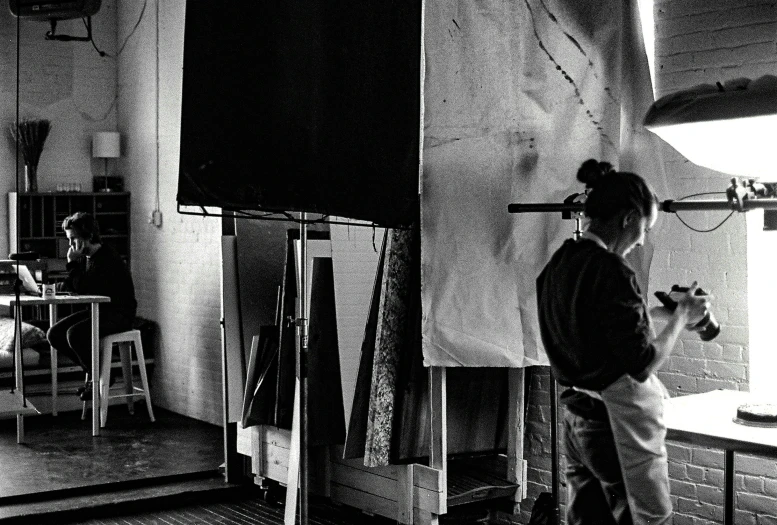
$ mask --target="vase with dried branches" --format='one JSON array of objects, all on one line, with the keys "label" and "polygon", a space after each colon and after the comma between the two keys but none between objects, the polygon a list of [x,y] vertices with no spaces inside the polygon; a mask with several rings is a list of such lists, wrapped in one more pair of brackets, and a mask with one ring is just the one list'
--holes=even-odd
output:
[{"label": "vase with dried branches", "polygon": [[27,192],[37,192],[37,170],[39,161],[45,141],[51,129],[51,124],[49,120],[43,119],[23,119],[16,123],[11,124],[9,131],[11,136],[22,154],[25,165],[25,179],[24,190]]}]

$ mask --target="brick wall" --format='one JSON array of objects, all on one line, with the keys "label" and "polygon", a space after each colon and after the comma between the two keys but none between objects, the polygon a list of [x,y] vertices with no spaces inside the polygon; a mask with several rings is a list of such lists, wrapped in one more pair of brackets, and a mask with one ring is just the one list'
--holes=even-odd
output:
[{"label": "brick wall", "polygon": [[[185,415],[217,424],[221,424],[221,416],[220,255],[221,220],[179,215],[176,210],[178,171],[184,15],[185,2],[159,2],[159,45],[158,110],[157,105],[157,1],[149,0],[136,31],[132,31],[141,14],[143,2],[121,2],[118,13],[119,43],[127,42],[118,62],[119,88],[119,127],[126,139],[126,154],[121,160],[121,167],[133,196],[132,233],[133,268],[139,305],[138,315],[152,319],[159,324],[159,337],[152,387],[155,404]],[[163,225],[159,229],[148,222],[155,207],[159,206],[163,216]],[[159,161],[157,171],[157,124]]]},{"label": "brick wall", "polygon": [[[551,451],[550,428],[550,397],[549,393],[550,377],[548,367],[532,367],[526,371],[529,385],[528,409],[526,423],[526,433],[524,447],[524,457],[528,461],[527,486],[527,497],[520,506],[519,523],[528,523],[533,503],[541,492],[551,492]],[[560,490],[563,503],[565,499],[563,485]],[[563,468],[560,468],[560,479],[563,483]],[[565,514],[562,508],[561,516]]]},{"label": "brick wall", "polygon": [[[735,215],[713,233],[696,233],[683,226],[675,216],[663,213],[654,237],[657,246],[651,271],[650,292],[697,280],[716,295],[714,311],[723,328],[721,335],[712,342],[703,343],[694,335],[684,334],[659,376],[673,395],[705,392],[719,388],[749,390],[747,307],[747,241],[744,215]],[[750,0],[655,0],[654,7],[656,38],[656,78],[657,96],[704,83],[712,84],[742,77],[754,78],[777,72],[777,2]],[[671,489],[677,525],[700,525],[723,522],[723,453],[717,450],[669,443]],[[737,455],[735,483],[736,499],[736,522],[751,525],[777,524],[777,461]],[[529,498],[521,508],[521,523],[528,522],[531,503],[541,491],[550,491],[550,459],[548,381],[547,369],[535,369],[529,401],[528,433],[525,453],[529,461]],[[663,153],[671,194],[660,198],[677,198],[684,195],[709,191],[724,191],[730,176],[693,165],[669,146],[664,146]],[[680,213],[685,221],[699,229],[710,229],[726,217],[726,212]]]},{"label": "brick wall", "polygon": [[[0,195],[15,190],[15,149],[13,143],[6,139],[6,127],[16,120],[17,92],[17,21],[19,38],[19,118],[48,118],[53,126],[45,143],[38,168],[39,191],[52,191],[61,182],[80,183],[84,191],[91,191],[93,175],[103,174],[103,162],[91,159],[91,135],[93,131],[116,129],[115,100],[117,95],[116,62],[110,57],[100,57],[89,42],[57,42],[44,40],[49,24],[14,18],[6,5],[0,12],[0,37],[3,43],[0,47],[0,91],[4,94],[0,108],[0,173]],[[104,0],[100,10],[93,18],[93,37],[99,48],[112,55],[116,50],[116,4],[114,0]],[[8,253],[7,198],[0,200],[0,253]],[[86,31],[80,19],[59,22],[57,34],[82,36]]]},{"label": "brick wall", "polygon": [[[721,334],[714,342],[704,343],[693,337],[685,336],[659,376],[677,394],[703,392],[719,388],[749,390],[749,356],[747,318],[747,246],[745,215],[737,214],[715,232],[704,234],[691,232],[672,217],[658,242],[660,248],[656,253],[656,266],[650,281],[660,290],[676,281],[699,279],[701,286],[710,288],[716,294],[715,313],[724,328]],[[658,96],[702,83],[713,84],[743,77],[752,78],[775,73],[777,38],[777,3],[752,0],[711,0],[707,1],[656,1],[654,11],[656,30],[656,83]],[[671,485],[677,525],[694,525],[723,522],[723,456],[721,451],[675,444],[669,444]],[[777,523],[777,462],[737,455],[735,484],[737,523],[754,524]],[[695,166],[667,146],[663,151],[674,197],[704,191],[723,191],[730,176]],[[710,228],[726,217],[725,211],[705,214],[685,214],[689,223]]]}]

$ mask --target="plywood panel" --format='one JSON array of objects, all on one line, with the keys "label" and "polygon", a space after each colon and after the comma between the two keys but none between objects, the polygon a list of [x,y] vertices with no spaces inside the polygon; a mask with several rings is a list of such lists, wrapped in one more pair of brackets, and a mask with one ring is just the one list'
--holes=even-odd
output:
[{"label": "plywood panel", "polygon": [[252,434],[258,434],[259,430],[258,427],[243,428],[242,424],[238,421],[237,426],[237,452],[243,455],[251,457],[252,453]]},{"label": "plywood panel", "polygon": [[284,465],[270,464],[266,464],[262,466],[264,470],[260,475],[269,479],[279,482],[282,486],[286,486],[288,474],[288,468]]},{"label": "plywood panel", "polygon": [[415,465],[409,464],[397,469],[398,478],[397,483],[398,498],[397,507],[397,522],[403,525],[409,525],[413,523],[414,510],[412,494],[414,490],[413,483],[413,472]]},{"label": "plywood panel", "polygon": [[342,459],[340,456],[332,460],[335,463],[341,464],[358,470],[362,470],[370,473],[373,475],[388,478],[396,481],[398,477],[397,474],[397,469],[403,467],[394,465],[378,467],[366,467],[363,463],[363,458],[351,459]]},{"label": "plywood panel", "polygon": [[242,421],[242,405],[245,387],[246,371],[245,354],[242,337],[242,316],[240,306],[240,283],[238,278],[237,257],[237,237],[224,234],[221,241],[222,269],[222,315],[224,326],[223,336],[225,340],[227,367],[226,381],[227,385],[228,417],[226,422],[233,423]]},{"label": "plywood panel", "polygon": [[398,499],[397,480],[373,474],[366,470],[361,470],[340,464],[334,464],[332,470],[332,479],[333,483],[358,489],[364,492],[377,495],[396,502]]},{"label": "plywood panel", "polygon": [[264,445],[262,459],[263,464],[269,467],[269,465],[276,465],[281,467],[284,469],[288,469],[289,461],[289,448],[283,448],[268,444]]},{"label": "plywood panel", "polygon": [[413,496],[413,503],[414,507],[431,512],[433,514],[443,514],[447,512],[447,503],[446,499],[441,492],[437,492],[422,488],[414,487]]},{"label": "plywood panel", "polygon": [[397,515],[397,502],[386,498],[336,483],[332,483],[331,489],[332,501],[348,505],[365,511],[374,514],[391,519],[396,519]]},{"label": "plywood panel", "polygon": [[358,221],[352,221],[354,225],[330,225],[332,255],[335,285],[336,308],[343,397],[346,421],[350,421],[350,416],[359,364],[359,359],[379,257],[380,244],[383,238],[383,228],[373,229]]},{"label": "plywood panel", "polygon": [[262,437],[263,441],[269,444],[279,447],[288,449],[290,447],[291,433],[290,429],[282,429],[267,425],[261,426]]},{"label": "plywood panel", "polygon": [[435,491],[440,492],[445,489],[443,479],[443,472],[440,470],[425,466],[416,464],[414,467],[414,473],[413,484],[418,487]]}]

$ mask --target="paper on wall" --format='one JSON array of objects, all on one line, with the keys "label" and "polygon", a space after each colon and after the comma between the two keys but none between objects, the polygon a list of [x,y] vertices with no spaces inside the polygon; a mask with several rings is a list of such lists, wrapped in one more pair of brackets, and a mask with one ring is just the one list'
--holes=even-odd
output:
[{"label": "paper on wall", "polygon": [[574,231],[574,221],[563,221],[559,213],[508,214],[509,203],[558,202],[584,189],[574,178],[578,168],[588,157],[620,164],[622,134],[630,136],[633,117],[622,112],[623,96],[633,97],[634,89],[624,90],[621,81],[641,81],[648,77],[622,75],[621,60],[632,49],[621,46],[621,26],[632,21],[628,2],[557,0],[454,2],[427,0],[425,18],[425,117],[422,186],[422,275],[424,363],[428,366],[496,366],[519,367],[548,363],[539,338],[534,280],[552,253]]}]

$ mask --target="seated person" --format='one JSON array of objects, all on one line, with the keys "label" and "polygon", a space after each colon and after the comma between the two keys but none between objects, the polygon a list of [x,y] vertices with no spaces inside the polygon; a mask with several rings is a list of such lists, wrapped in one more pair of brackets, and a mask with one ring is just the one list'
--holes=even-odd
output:
[{"label": "seated person", "polygon": [[[102,243],[97,222],[90,214],[79,212],[65,218],[62,225],[68,239],[69,247],[66,267],[69,273],[61,286],[61,290],[86,295],[102,295],[110,297],[110,302],[101,304],[99,311],[99,335],[104,336],[131,329],[137,306],[132,278],[129,269],[114,248]],[[47,337],[50,344],[83,368],[86,373],[91,372],[91,314],[89,310],[76,312],[60,320],[48,330]],[[80,390],[81,399],[91,399],[90,386]]]}]

